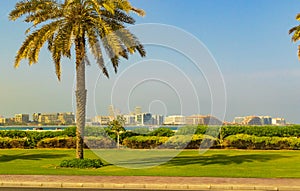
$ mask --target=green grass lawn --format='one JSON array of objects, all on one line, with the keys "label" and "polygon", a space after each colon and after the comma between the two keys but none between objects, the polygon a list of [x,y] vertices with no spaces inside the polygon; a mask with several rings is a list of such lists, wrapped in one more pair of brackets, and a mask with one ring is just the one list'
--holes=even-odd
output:
[{"label": "green grass lawn", "polygon": [[59,168],[58,166],[62,160],[75,158],[75,150],[54,149],[18,150],[0,150],[0,174],[25,174],[72,175],[119,175],[172,176],[187,176],[230,177],[251,177],[274,178],[279,177],[300,178],[300,151],[264,151],[242,150],[210,150],[203,154],[199,154],[199,150],[185,150],[174,158],[170,157],[179,153],[175,150],[97,150],[93,151],[89,150],[85,151],[85,158],[99,158],[96,156],[103,154],[105,160],[109,163],[113,163],[98,169],[73,169]]}]

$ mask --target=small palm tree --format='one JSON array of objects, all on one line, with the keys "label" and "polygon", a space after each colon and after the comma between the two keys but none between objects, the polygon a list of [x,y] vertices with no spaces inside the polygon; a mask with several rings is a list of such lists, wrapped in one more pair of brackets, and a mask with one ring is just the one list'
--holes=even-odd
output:
[{"label": "small palm tree", "polygon": [[[134,24],[135,20],[129,15],[131,11],[143,17],[145,11],[133,7],[128,0],[66,0],[59,2],[63,0],[22,0],[15,5],[15,9],[10,12],[9,19],[13,21],[25,15],[25,22],[34,24],[26,31],[27,35],[25,40],[17,53],[15,60],[15,67],[18,67],[22,59],[28,59],[30,65],[38,62],[39,53],[44,44],[48,42],[48,48],[52,55],[56,70],[56,74],[59,81],[61,78],[61,57],[71,58],[71,48],[74,47],[76,60],[76,120],[77,125],[76,136],[77,140],[76,155],[77,158],[84,159],[83,150],[84,132],[86,112],[86,97],[87,91],[85,87],[85,66],[88,62],[87,55],[87,49],[88,45],[104,75],[109,76],[103,57],[102,50],[103,48],[110,59],[116,73],[119,64],[120,58],[128,59],[128,55],[138,51],[141,56],[145,56],[145,51],[143,46],[133,34],[129,30],[125,28],[125,24]],[[32,28],[34,31],[30,32]]]},{"label": "small palm tree", "polygon": [[[296,26],[292,28],[289,30],[289,34],[292,34],[292,41],[295,42],[299,41],[300,39],[300,25],[299,25],[297,26]],[[300,44],[298,47],[298,58],[300,61]],[[298,15],[297,13],[296,20],[299,21],[300,21],[300,12]]]},{"label": "small palm tree", "polygon": [[120,116],[117,116],[117,118],[110,122],[108,126],[112,132],[115,132],[117,136],[117,147],[119,150],[120,146],[120,134],[126,132],[126,131],[125,127],[124,129],[125,121],[124,117]]}]

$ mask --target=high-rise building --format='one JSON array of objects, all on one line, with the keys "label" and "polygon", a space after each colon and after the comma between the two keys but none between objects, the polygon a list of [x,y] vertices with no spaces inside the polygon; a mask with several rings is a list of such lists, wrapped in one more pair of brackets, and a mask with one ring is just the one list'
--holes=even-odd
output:
[{"label": "high-rise building", "polygon": [[160,115],[152,115],[152,125],[162,125],[164,121],[164,116]]},{"label": "high-rise building", "polygon": [[137,125],[152,125],[152,115],[149,113],[143,113],[139,114],[136,114],[135,116],[135,120]]}]

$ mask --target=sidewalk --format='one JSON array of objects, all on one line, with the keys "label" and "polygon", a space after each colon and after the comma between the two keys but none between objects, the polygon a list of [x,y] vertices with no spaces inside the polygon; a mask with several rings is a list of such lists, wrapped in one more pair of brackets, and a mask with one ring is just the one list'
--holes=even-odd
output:
[{"label": "sidewalk", "polygon": [[221,178],[199,177],[162,177],[140,176],[53,176],[45,175],[47,176],[39,175],[0,175],[0,187],[26,187],[69,188],[88,188],[111,189],[134,189],[139,190],[139,189],[168,190],[240,190],[245,191],[249,190],[274,191],[300,191],[300,179],[271,179],[249,178]]}]

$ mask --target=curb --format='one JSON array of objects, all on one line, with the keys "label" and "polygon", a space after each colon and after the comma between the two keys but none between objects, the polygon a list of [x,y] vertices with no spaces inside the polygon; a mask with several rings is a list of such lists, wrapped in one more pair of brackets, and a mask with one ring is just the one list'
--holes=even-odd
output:
[{"label": "curb", "polygon": [[130,183],[126,184],[104,183],[73,183],[67,182],[69,183],[49,182],[1,182],[0,187],[20,187],[43,188],[78,188],[111,189],[132,189],[141,190],[145,189],[156,190],[186,190],[197,191],[195,190],[211,191],[232,190],[236,191],[240,190],[241,191],[250,191],[254,190],[259,191],[300,191],[300,186],[283,186],[279,187],[273,186],[264,186],[242,185],[233,185],[223,184],[225,185],[219,184],[215,185],[211,184],[201,184],[197,185],[193,184],[189,185],[190,184],[142,184]]}]

